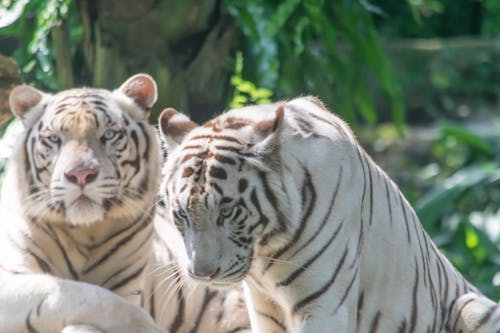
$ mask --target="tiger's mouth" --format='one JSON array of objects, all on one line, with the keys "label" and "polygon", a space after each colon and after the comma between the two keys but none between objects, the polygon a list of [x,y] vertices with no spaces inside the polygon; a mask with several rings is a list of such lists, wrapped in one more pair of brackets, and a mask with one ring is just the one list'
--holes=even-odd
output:
[{"label": "tiger's mouth", "polygon": [[205,286],[211,288],[223,291],[231,289],[236,285],[244,279],[233,280],[229,281],[214,279],[209,280],[199,279],[193,278],[192,276],[188,276],[189,279],[197,285]]},{"label": "tiger's mouth", "polygon": [[188,277],[197,284],[204,285],[215,289],[224,290],[230,289],[237,285],[244,280],[248,275],[250,265],[245,265],[241,267],[239,272],[235,273],[225,274],[219,270],[211,277],[203,278],[197,277],[186,271],[187,278]]},{"label": "tiger's mouth", "polygon": [[66,217],[69,222],[74,225],[89,225],[104,219],[105,210],[102,204],[94,200],[88,196],[83,193],[75,199],[69,204],[66,207]]},{"label": "tiger's mouth", "polygon": [[81,194],[81,195],[71,202],[69,206],[84,207],[85,207],[93,205],[100,205],[95,201],[91,199],[91,198],[84,194]]}]

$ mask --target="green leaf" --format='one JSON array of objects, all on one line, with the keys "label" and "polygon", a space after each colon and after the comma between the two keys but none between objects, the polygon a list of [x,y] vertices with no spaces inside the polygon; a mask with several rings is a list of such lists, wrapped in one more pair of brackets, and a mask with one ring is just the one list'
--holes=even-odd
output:
[{"label": "green leaf", "polygon": [[442,132],[444,136],[452,137],[456,139],[461,142],[465,143],[474,148],[477,149],[487,155],[493,155],[493,148],[491,144],[487,141],[475,133],[467,129],[462,126],[449,123],[447,123],[440,126]]},{"label": "green leaf", "polygon": [[455,200],[466,190],[480,185],[491,177],[497,169],[498,166],[494,163],[486,163],[488,164],[475,165],[460,170],[442,183],[438,185],[428,194],[416,203],[415,207],[417,214],[422,222],[427,225],[435,221],[438,217],[442,216],[444,211],[454,204]]},{"label": "green leaf", "polygon": [[465,231],[465,238],[466,246],[470,249],[476,248],[479,244],[479,238],[477,234],[474,229],[470,226],[466,226]]}]

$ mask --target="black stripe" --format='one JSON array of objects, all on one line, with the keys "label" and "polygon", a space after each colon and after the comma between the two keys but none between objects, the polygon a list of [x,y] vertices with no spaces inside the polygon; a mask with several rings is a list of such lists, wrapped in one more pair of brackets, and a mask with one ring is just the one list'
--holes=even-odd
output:
[{"label": "black stripe", "polygon": [[392,212],[392,208],[390,195],[388,183],[390,181],[386,178],[388,177],[384,177],[384,181],[386,196],[387,203],[388,205],[389,218],[389,222],[392,226],[393,221]]},{"label": "black stripe", "polygon": [[380,318],[381,314],[381,313],[380,309],[376,314],[372,321],[371,327],[369,332],[371,333],[375,333],[377,331]]},{"label": "black stripe", "polygon": [[[182,285],[181,285],[177,291],[177,295],[178,309],[177,314],[174,321],[170,327],[169,332],[172,333],[177,333],[177,332],[182,325],[184,320],[185,310],[185,304],[184,293]],[[180,277],[176,272],[176,284],[180,284]]]},{"label": "black stripe", "polygon": [[481,319],[478,324],[474,329],[475,330],[477,330],[487,323],[492,317],[495,312],[499,309],[500,309],[500,303],[498,303],[491,306],[491,307],[484,315]]},{"label": "black stripe", "polygon": [[[57,236],[57,235],[50,225],[46,225],[48,229],[49,227],[50,233],[45,230],[44,228],[40,227],[40,229],[44,231],[56,244],[60,250],[62,254],[69,272],[74,280],[79,280],[79,279],[78,275],[73,266],[64,247],[61,243]],[[39,224],[34,224],[37,225]]]},{"label": "black stripe", "polygon": [[137,278],[141,275],[145,268],[145,265],[143,265],[143,266],[122,280],[111,286],[109,289],[113,291],[122,287],[131,281]]},{"label": "black stripe", "polygon": [[27,316],[25,320],[25,324],[28,333],[40,333],[39,331],[34,328],[31,322],[31,316],[33,311],[31,309]]},{"label": "black stripe", "polygon": [[152,288],[150,297],[149,302],[150,310],[150,314],[154,321],[156,321],[155,301],[154,297],[155,289],[156,288]]},{"label": "black stripe", "polygon": [[328,210],[323,219],[319,227],[313,235],[299,248],[292,253],[291,257],[293,257],[311,243],[321,232],[326,225],[330,220],[329,219],[333,210],[334,204],[335,206],[336,199],[340,186],[342,178],[342,174],[343,170],[342,165],[339,172],[337,184],[330,201],[329,203]]},{"label": "black stripe", "polygon": [[406,329],[407,324],[406,319],[403,319],[400,326],[399,327],[398,333],[403,333],[407,330]]},{"label": "black stripe", "polygon": [[468,300],[458,309],[456,319],[455,317],[454,324],[452,330],[452,332],[454,332],[456,331],[456,327],[458,323],[460,318],[461,318],[461,314],[464,308],[470,303],[474,301],[474,299],[472,298]]},{"label": "black stripe", "polygon": [[140,163],[141,158],[139,152],[139,139],[136,131],[132,130],[130,133],[130,137],[134,143],[136,150],[135,159],[122,161],[120,164],[122,166],[129,165],[135,169],[133,177],[134,176],[140,171],[141,164]]},{"label": "black stripe", "polygon": [[347,298],[353,285],[355,280],[356,280],[359,270],[359,265],[358,265],[354,274],[348,286],[345,290],[344,294],[336,308],[334,312],[335,314]]},{"label": "black stripe", "polygon": [[364,291],[362,291],[359,296],[358,298],[357,307],[357,317],[356,315],[357,323],[357,329],[359,332],[361,317],[362,317],[362,313],[364,302]]},{"label": "black stripe", "polygon": [[[310,113],[312,117],[316,119],[324,122],[334,127],[341,135],[343,137],[347,139],[348,137],[341,126],[335,122],[334,121],[330,122],[330,121],[318,116],[313,113]],[[325,109],[321,108],[324,110],[327,110]]]},{"label": "black stripe", "polygon": [[407,237],[407,240],[409,244],[411,243],[411,239],[409,230],[408,221],[406,210],[406,204],[403,197],[402,196],[401,192],[398,192],[400,203],[402,210],[404,218],[405,225]]},{"label": "black stripe", "polygon": [[231,330],[226,332],[227,333],[236,333],[242,331],[246,331],[250,328],[248,327],[239,327],[235,328]]},{"label": "black stripe", "polygon": [[323,253],[331,244],[338,234],[343,225],[342,221],[333,234],[330,238],[320,250],[303,265],[296,270],[285,279],[281,281],[276,284],[278,286],[286,286],[290,284],[304,272],[316,259],[320,257]]},{"label": "black stripe", "polygon": [[52,271],[49,264],[43,259],[30,250],[26,248],[26,252],[32,256],[37,262],[37,263],[41,270],[45,273],[52,273]]},{"label": "black stripe", "polygon": [[428,268],[425,261],[425,258],[423,250],[423,246],[422,242],[417,225],[417,223],[415,223],[414,216],[410,210],[410,212],[414,228],[415,233],[417,237],[417,245],[419,249],[420,254],[420,258],[422,262],[422,266],[423,272],[422,271],[423,277],[423,282],[426,289],[427,287],[427,276],[426,271],[427,273]]},{"label": "black stripe", "polygon": [[84,270],[82,274],[87,274],[93,270],[107,260],[123,246],[131,240],[138,235],[139,231],[141,231],[149,225],[151,224],[152,219],[150,215],[139,225],[137,229],[132,232],[127,236],[123,238],[116,244],[98,260]]},{"label": "black stripe", "polygon": [[416,268],[415,277],[415,283],[413,288],[412,303],[412,308],[410,320],[409,333],[414,333],[416,328],[416,324],[418,315],[418,302],[417,295],[418,297],[419,277],[419,272],[417,259],[415,257],[415,270]]},{"label": "black stripe", "polygon": [[346,257],[348,253],[348,248],[346,247],[343,255],[339,262],[335,271],[330,279],[323,287],[316,291],[310,294],[294,305],[292,309],[292,314],[296,313],[302,309],[305,306],[319,297],[328,290],[335,281],[337,276],[344,264]]},{"label": "black stripe", "polygon": [[195,323],[193,327],[189,332],[190,333],[195,333],[197,332],[202,319],[204,314],[208,307],[208,305],[213,298],[216,294],[216,292],[211,292],[207,289],[205,289],[205,293],[203,301],[201,305],[201,307],[196,318]]},{"label": "black stripe", "polygon": [[145,140],[145,147],[143,155],[143,159],[147,161],[149,160],[150,139],[150,138],[144,126],[144,124],[140,123],[136,124],[139,126],[143,134],[143,136]]},{"label": "black stripe", "polygon": [[[290,241],[285,244],[284,246],[277,250],[273,256],[275,258],[279,258],[297,243],[315,207],[317,197],[311,175],[307,169],[303,166],[304,176],[305,176],[304,183],[302,186],[303,191],[302,200],[303,201],[302,205],[305,206],[307,193],[310,193],[309,205],[305,211],[304,215],[301,219],[301,223],[295,231]],[[264,270],[264,272],[268,270],[276,261],[273,261],[268,263]],[[276,202],[275,203],[271,202],[272,206],[277,208],[278,206]],[[268,188],[265,193],[272,192]],[[276,201],[275,197],[273,201]]]},{"label": "black stripe", "polygon": [[373,203],[374,199],[373,194],[373,188],[372,169],[372,164],[370,164],[365,155],[364,157],[366,161],[367,160],[369,180],[370,198],[369,205],[370,203],[369,216],[369,224],[371,227],[373,220]]},{"label": "black stripe", "polygon": [[259,311],[255,311],[258,315],[263,317],[271,321],[276,325],[281,328],[285,333],[287,330],[286,326],[278,319],[275,317],[269,314]]},{"label": "black stripe", "polygon": [[255,188],[253,188],[251,193],[250,196],[250,200],[259,214],[259,220],[253,225],[249,227],[248,232],[250,234],[252,234],[254,229],[258,226],[262,224],[264,229],[266,227],[269,222],[269,219],[262,212],[260,204],[258,199],[257,196]]}]

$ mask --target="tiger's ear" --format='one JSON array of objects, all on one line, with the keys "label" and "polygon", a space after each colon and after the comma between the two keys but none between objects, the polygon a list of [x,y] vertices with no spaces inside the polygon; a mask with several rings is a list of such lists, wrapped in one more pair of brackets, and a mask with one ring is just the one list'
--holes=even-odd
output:
[{"label": "tiger's ear", "polygon": [[283,122],[284,114],[284,109],[283,105],[279,105],[277,109],[275,110],[271,116],[253,125],[254,132],[258,135],[263,138],[268,138],[272,136],[276,136],[281,130],[281,123]]},{"label": "tiger's ear", "polygon": [[285,111],[283,105],[280,105],[272,114],[271,116],[257,123],[253,126],[255,134],[259,137],[259,141],[251,148],[253,152],[262,157],[264,162],[270,166],[273,170],[278,170],[281,164],[280,148],[281,142],[281,133],[283,128],[284,118],[284,113]]},{"label": "tiger's ear", "polygon": [[20,119],[26,127],[32,126],[40,117],[43,112],[43,109],[41,101],[48,96],[42,92],[34,88],[27,85],[21,85],[16,87],[10,92],[9,101],[11,112]]},{"label": "tiger's ear", "polygon": [[174,150],[183,140],[186,135],[192,130],[199,126],[192,121],[185,115],[179,112],[172,108],[168,108],[163,110],[159,117],[158,121],[160,129],[167,146],[168,151]]},{"label": "tiger's ear", "polygon": [[129,98],[141,109],[142,113],[137,115],[140,119],[144,119],[148,116],[148,112],[152,106],[156,103],[157,99],[157,87],[156,83],[152,77],[146,74],[140,73],[142,74],[137,74],[131,77],[124,82],[117,91],[122,93]]}]

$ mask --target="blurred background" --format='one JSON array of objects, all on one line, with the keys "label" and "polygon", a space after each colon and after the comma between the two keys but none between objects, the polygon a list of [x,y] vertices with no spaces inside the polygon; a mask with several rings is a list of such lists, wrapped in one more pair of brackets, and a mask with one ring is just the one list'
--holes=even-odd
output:
[{"label": "blurred background", "polygon": [[425,227],[439,247],[469,280],[495,300],[500,297],[500,0],[249,0],[245,1],[231,0],[0,0],[0,145],[0,174],[3,170],[20,125],[11,119],[8,104],[8,92],[22,81],[49,93],[75,86],[117,87],[128,77],[138,72],[146,72],[154,76],[159,85],[159,100],[150,120],[154,124],[161,109],[170,105],[188,114],[199,123],[229,108],[311,94],[317,96],[352,126],[361,143],[397,183],[415,208]]}]

